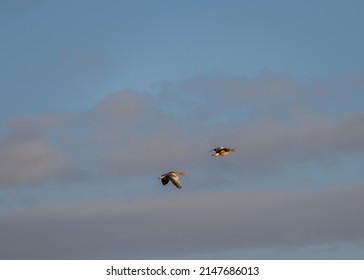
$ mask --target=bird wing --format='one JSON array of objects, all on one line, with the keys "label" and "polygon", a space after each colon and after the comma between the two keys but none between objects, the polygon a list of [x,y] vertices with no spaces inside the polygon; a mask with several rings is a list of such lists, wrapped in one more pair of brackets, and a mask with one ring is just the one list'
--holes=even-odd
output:
[{"label": "bird wing", "polygon": [[181,189],[182,187],[182,185],[179,178],[177,174],[173,172],[174,173],[170,173],[169,172],[168,177],[177,188]]},{"label": "bird wing", "polygon": [[218,152],[222,150],[223,149],[225,148],[221,146],[218,147],[216,147],[209,151],[209,152],[213,151]]},{"label": "bird wing", "polygon": [[161,181],[163,185],[165,185],[169,182],[169,178],[168,177],[165,177],[161,178]]}]

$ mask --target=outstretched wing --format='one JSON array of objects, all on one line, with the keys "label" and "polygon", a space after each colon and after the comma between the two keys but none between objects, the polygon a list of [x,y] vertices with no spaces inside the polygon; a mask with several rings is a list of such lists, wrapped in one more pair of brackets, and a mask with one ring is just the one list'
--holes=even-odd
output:
[{"label": "outstretched wing", "polygon": [[213,151],[218,152],[222,150],[223,149],[225,148],[221,146],[218,147],[216,147],[209,151],[209,152]]},{"label": "outstretched wing", "polygon": [[161,178],[161,181],[163,185],[165,185],[169,182],[169,178],[168,177],[165,177]]},{"label": "outstretched wing", "polygon": [[182,185],[178,176],[176,173],[170,173],[168,176],[169,178],[176,187],[180,189],[182,188]]}]

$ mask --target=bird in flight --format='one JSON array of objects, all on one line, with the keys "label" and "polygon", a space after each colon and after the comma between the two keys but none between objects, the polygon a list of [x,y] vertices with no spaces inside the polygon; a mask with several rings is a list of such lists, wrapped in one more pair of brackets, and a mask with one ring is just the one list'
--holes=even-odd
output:
[{"label": "bird in flight", "polygon": [[208,152],[215,151],[215,153],[213,154],[211,154],[211,156],[215,156],[215,157],[228,155],[229,154],[233,152],[237,152],[237,149],[233,148],[228,148],[221,146],[214,148]]},{"label": "bird in flight", "polygon": [[170,181],[179,189],[183,188],[179,178],[179,175],[182,176],[186,175],[186,172],[180,172],[172,171],[167,173],[161,175],[161,176],[157,178],[160,179],[163,185],[165,185]]}]

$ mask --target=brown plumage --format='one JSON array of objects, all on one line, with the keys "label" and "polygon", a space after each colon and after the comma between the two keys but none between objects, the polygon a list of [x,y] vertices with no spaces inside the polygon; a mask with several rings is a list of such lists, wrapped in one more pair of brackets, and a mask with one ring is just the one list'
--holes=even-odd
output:
[{"label": "brown plumage", "polygon": [[217,157],[220,156],[224,156],[229,154],[233,152],[237,152],[237,149],[233,148],[228,148],[221,146],[214,148],[208,152],[215,151],[215,153],[210,156],[214,156]]},{"label": "brown plumage", "polygon": [[160,179],[163,185],[166,185],[170,180],[177,188],[181,189],[182,188],[182,184],[181,183],[178,175],[182,176],[186,175],[186,172],[180,172],[173,171],[166,173],[161,175],[161,176],[157,178]]}]

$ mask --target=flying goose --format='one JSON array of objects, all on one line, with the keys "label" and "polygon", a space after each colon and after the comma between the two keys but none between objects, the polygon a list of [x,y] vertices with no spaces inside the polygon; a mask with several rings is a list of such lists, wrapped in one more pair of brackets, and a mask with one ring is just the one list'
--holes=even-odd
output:
[{"label": "flying goose", "polygon": [[180,172],[172,171],[167,173],[161,175],[161,176],[157,178],[160,179],[163,185],[166,185],[170,180],[177,188],[181,189],[182,187],[180,180],[178,176],[178,175],[182,175],[182,176],[186,175],[186,172]]},{"label": "flying goose", "polygon": [[215,151],[215,153],[213,154],[210,155],[212,156],[216,156],[214,157],[220,156],[224,156],[230,154],[232,152],[237,152],[237,149],[233,148],[228,148],[221,146],[214,148],[208,152]]}]

